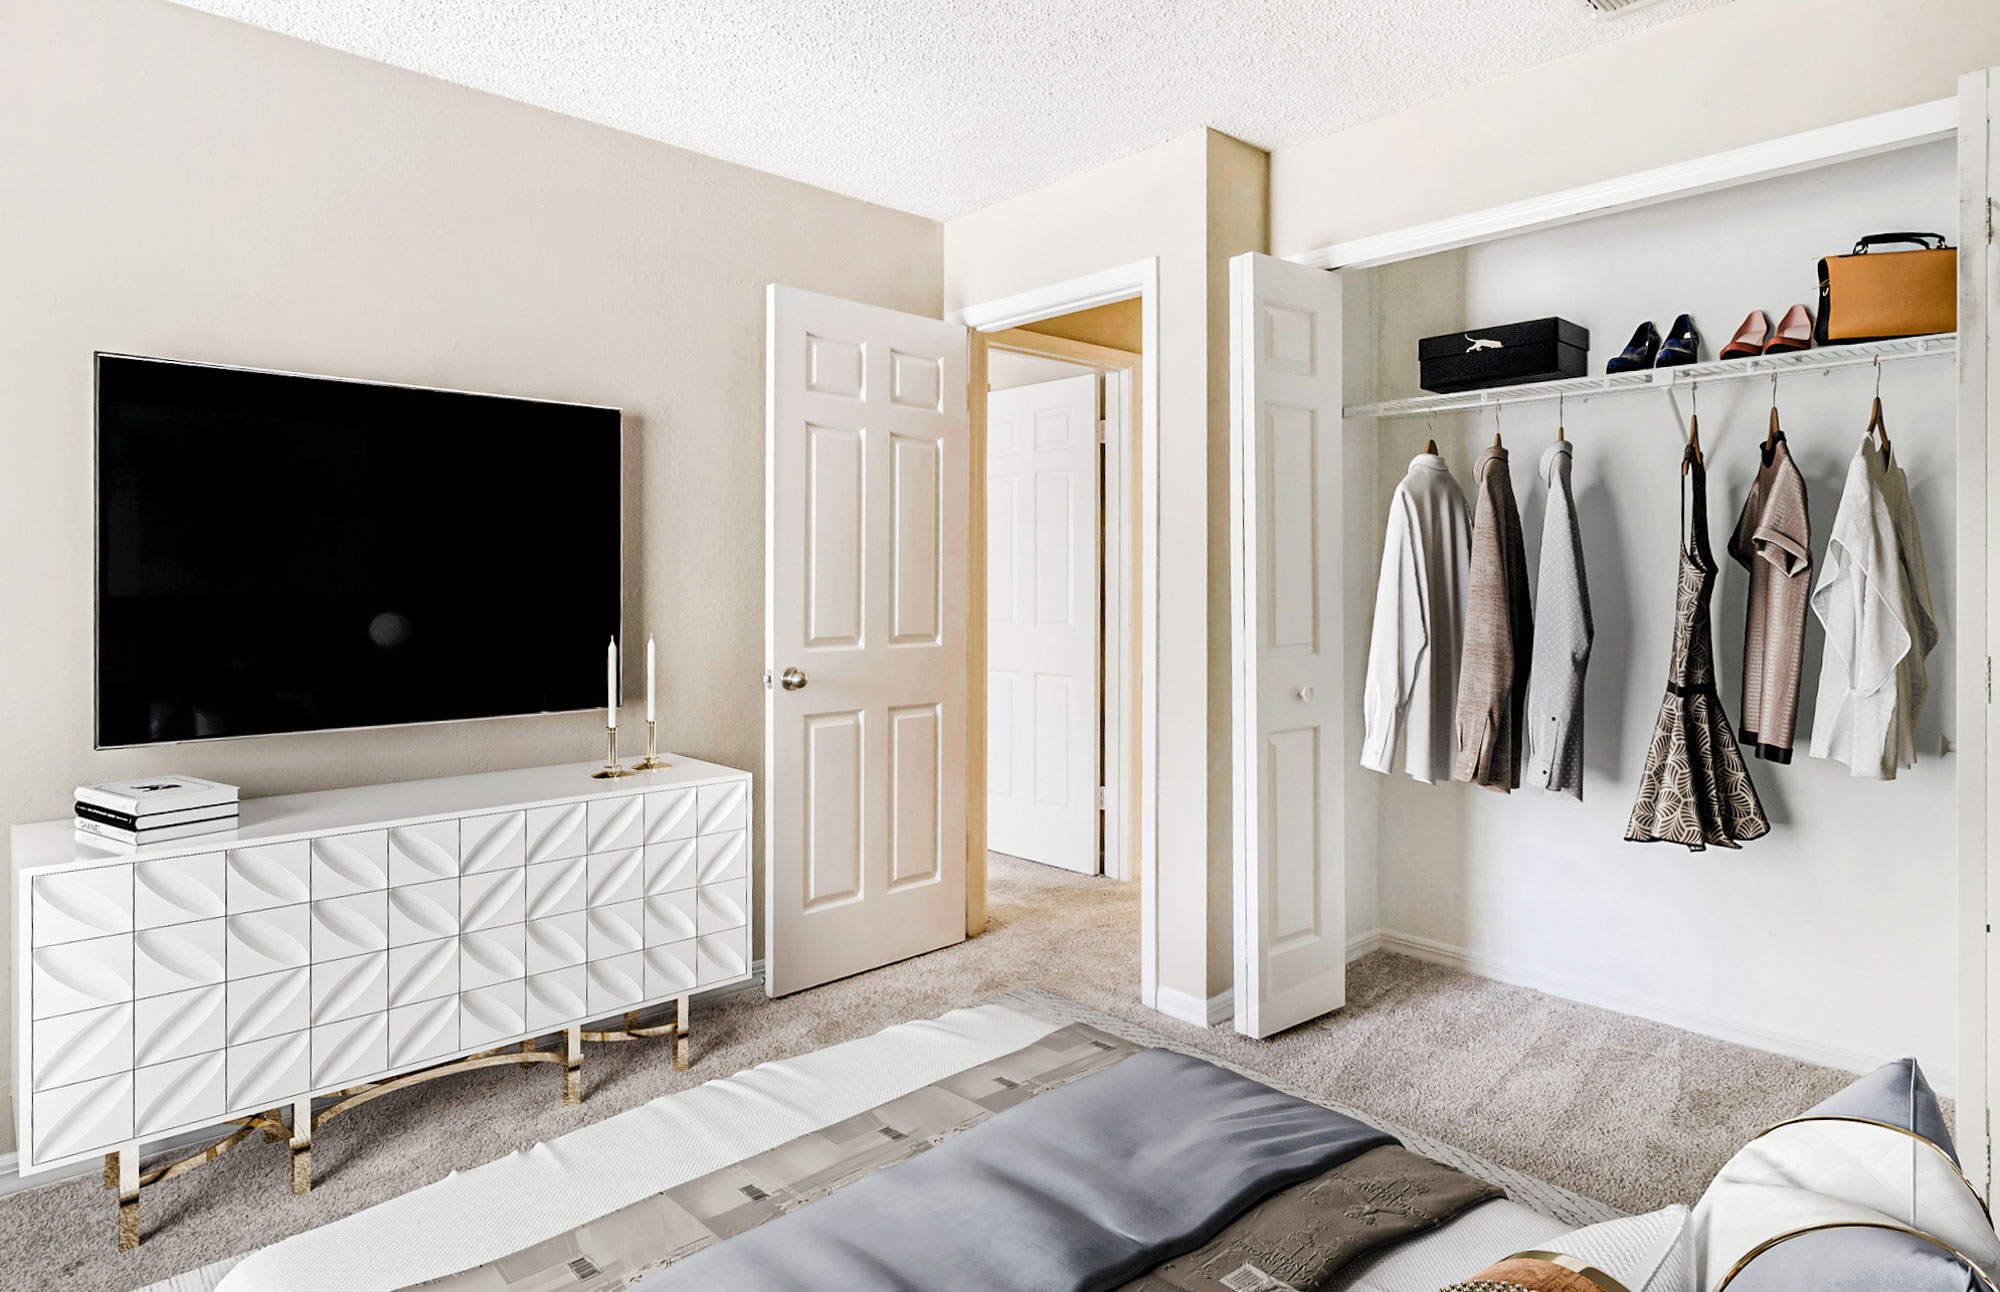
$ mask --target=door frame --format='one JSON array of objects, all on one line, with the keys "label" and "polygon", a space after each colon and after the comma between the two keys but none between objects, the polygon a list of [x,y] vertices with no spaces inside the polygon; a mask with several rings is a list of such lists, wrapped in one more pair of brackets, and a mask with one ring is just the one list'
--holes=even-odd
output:
[{"label": "door frame", "polygon": [[[1136,636],[1139,657],[1137,749],[1127,740],[1106,743],[1107,800],[1122,810],[1106,813],[1106,869],[1111,873],[1111,819],[1127,816],[1137,795],[1137,849],[1126,839],[1118,852],[1121,878],[1130,877],[1134,852],[1141,886],[1140,1003],[1157,1008],[1158,924],[1157,831],[1159,512],[1158,414],[1160,406],[1159,260],[1150,258],[949,312],[946,321],[964,324],[972,334],[972,602],[976,608],[986,600],[986,354],[998,334],[1046,319],[1135,298],[1141,301],[1141,350],[1136,367],[1125,367],[1137,414],[1136,433],[1117,455],[1119,490],[1106,490],[1107,536],[1114,492],[1122,519],[1138,517],[1137,596],[1110,600],[1113,563],[1107,538],[1105,566],[1107,613],[1104,618],[1107,666],[1105,693],[1107,726],[1114,694],[1108,671],[1113,635],[1125,651]],[[977,935],[986,925],[986,639],[984,615],[974,612],[968,643],[968,862],[967,933]],[[1058,348],[1082,344],[1030,333],[1037,351],[1070,358]],[[1115,573],[1124,592],[1132,554],[1121,552]],[[1130,726],[1130,716],[1120,713],[1118,729]],[[1129,353],[1087,348],[1131,360]],[[1016,340],[1005,340],[1000,348],[1021,349]]]},{"label": "door frame", "polygon": [[1105,793],[1101,825],[1103,875],[1114,880],[1132,880],[1140,875],[1129,844],[1130,802],[1128,795],[1135,773],[1126,694],[1130,681],[1125,666],[1135,635],[1130,619],[1127,527],[1137,510],[1131,455],[1139,439],[1141,401],[1137,391],[1143,355],[1064,338],[1014,328],[980,334],[987,349],[1054,359],[1094,368],[1105,379],[1103,489],[1100,520],[1103,613],[1099,627],[1102,672],[1098,683],[1103,754],[1099,775]]}]

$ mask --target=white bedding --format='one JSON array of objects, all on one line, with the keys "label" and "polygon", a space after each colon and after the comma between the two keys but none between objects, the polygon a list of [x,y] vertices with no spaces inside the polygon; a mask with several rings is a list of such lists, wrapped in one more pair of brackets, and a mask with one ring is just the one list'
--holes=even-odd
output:
[{"label": "white bedding", "polygon": [[[755,1068],[671,1095],[277,1243],[247,1257],[221,1280],[216,1292],[389,1292],[502,1257],[652,1195],[1031,1043],[1062,1026],[1001,1004],[989,1004],[890,1027],[875,1035]],[[1571,1227],[1510,1202],[1496,1201],[1476,1208],[1437,1231],[1356,1266],[1332,1284],[1345,1292],[1431,1292],[1513,1252],[1541,1245]]]}]

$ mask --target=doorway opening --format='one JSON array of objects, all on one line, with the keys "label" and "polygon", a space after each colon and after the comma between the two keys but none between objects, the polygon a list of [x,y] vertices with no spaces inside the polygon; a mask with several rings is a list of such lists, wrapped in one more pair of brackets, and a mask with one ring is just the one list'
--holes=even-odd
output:
[{"label": "doorway opening", "polygon": [[984,547],[987,592],[987,841],[991,851],[1088,875],[1137,879],[1131,843],[1137,826],[1131,773],[1138,666],[1132,609],[1139,377],[1143,349],[1141,301],[1133,297],[986,334],[986,530]]}]

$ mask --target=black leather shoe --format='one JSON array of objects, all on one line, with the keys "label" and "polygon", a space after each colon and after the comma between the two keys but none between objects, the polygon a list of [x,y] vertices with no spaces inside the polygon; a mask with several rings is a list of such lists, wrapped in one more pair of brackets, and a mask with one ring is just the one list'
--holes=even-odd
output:
[{"label": "black leather shoe", "polygon": [[1631,341],[1622,353],[1609,360],[1606,370],[1609,375],[1653,367],[1661,346],[1661,338],[1653,322],[1649,320],[1643,323],[1634,333]]},{"label": "black leather shoe", "polygon": [[1698,362],[1699,336],[1689,315],[1683,314],[1676,319],[1671,332],[1659,349],[1656,366],[1661,367],[1690,365]]}]

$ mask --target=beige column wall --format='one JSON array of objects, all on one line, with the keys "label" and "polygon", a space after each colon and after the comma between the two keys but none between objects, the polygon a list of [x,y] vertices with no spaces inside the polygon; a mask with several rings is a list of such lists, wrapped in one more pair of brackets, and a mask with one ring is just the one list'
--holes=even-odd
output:
[{"label": "beige column wall", "polygon": [[950,311],[1155,256],[1161,261],[1159,457],[1162,573],[1159,596],[1159,984],[1197,1002],[1228,987],[1231,978],[1228,879],[1229,758],[1226,744],[1215,741],[1228,725],[1227,256],[1264,247],[1264,154],[1205,129],[945,224],[945,306]]}]

